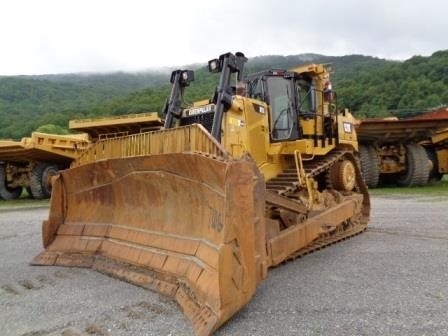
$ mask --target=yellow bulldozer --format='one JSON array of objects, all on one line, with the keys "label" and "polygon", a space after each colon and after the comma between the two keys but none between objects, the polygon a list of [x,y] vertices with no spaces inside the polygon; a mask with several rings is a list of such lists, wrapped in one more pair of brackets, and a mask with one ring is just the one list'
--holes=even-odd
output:
[{"label": "yellow bulldozer", "polygon": [[209,71],[220,74],[219,83],[211,99],[185,105],[183,92],[195,78],[192,70],[175,70],[171,76],[172,90],[164,110],[166,114],[164,127],[160,130],[100,140],[83,153],[68,170],[62,171],[54,181],[49,216],[43,224],[43,252],[34,258],[31,264],[88,267],[174,298],[191,321],[197,335],[210,335],[247,303],[271,267],[362,232],[369,222],[370,204],[367,188],[361,174],[353,116],[346,110],[338,111],[327,68],[323,65],[308,65],[289,70],[269,70],[247,76],[242,75],[247,58],[241,53],[227,53],[208,62]]}]

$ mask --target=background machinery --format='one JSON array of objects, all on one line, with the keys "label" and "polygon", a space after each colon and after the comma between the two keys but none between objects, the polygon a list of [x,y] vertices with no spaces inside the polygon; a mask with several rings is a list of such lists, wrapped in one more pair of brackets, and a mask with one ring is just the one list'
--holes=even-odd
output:
[{"label": "background machinery", "polygon": [[36,199],[49,198],[51,194],[51,178],[59,173],[59,170],[67,169],[76,158],[91,145],[101,139],[118,137],[153,130],[160,129],[163,123],[156,112],[130,114],[126,115],[100,118],[71,120],[69,124],[69,129],[81,133],[68,135],[61,135],[33,132],[31,136],[23,138],[19,141],[7,140],[0,140],[0,199],[8,200],[18,198],[22,193],[22,189],[26,188],[28,195]]},{"label": "background machinery", "polygon": [[438,113],[424,114],[418,117],[404,119],[390,118],[383,119],[379,118],[363,119],[356,125],[360,146],[359,150],[363,175],[369,188],[374,188],[379,185],[418,186],[425,186],[429,181],[440,180],[443,175],[448,172],[448,114],[443,110]]},{"label": "background machinery", "polygon": [[0,140],[0,199],[8,200],[18,198],[22,193],[22,189],[26,188],[30,196],[37,199],[49,198],[51,194],[51,177],[57,175],[59,170],[68,168],[70,164],[79,154],[83,150],[87,147],[89,141],[86,134],[70,135],[58,135],[35,132],[30,137],[24,137],[21,141],[5,140]]},{"label": "background machinery", "polygon": [[77,132],[86,133],[93,144],[100,140],[121,137],[160,129],[164,125],[157,112],[147,112],[145,113],[131,114],[94,118],[69,120],[69,130]]},{"label": "background machinery", "polygon": [[[183,101],[183,91],[193,81],[193,71],[177,69],[171,76],[172,90],[166,106],[165,127],[160,130],[98,140],[54,180],[49,217],[43,224],[43,242],[45,250],[31,261],[35,265],[55,265],[89,267],[146,288],[152,289],[174,298],[192,322],[197,335],[209,335],[245,305],[251,298],[261,280],[267,276],[268,269],[285,261],[362,232],[369,221],[370,203],[357,156],[357,139],[352,115],[347,111],[337,111],[327,69],[322,65],[309,65],[290,70],[268,70],[244,78],[243,72],[246,59],[242,53],[228,53],[208,62],[209,70],[220,74],[220,80],[212,98],[186,105]],[[231,84],[236,76],[236,85]]]},{"label": "background machinery", "polygon": [[420,143],[426,149],[428,157],[430,161],[430,172],[429,181],[440,181],[444,174],[448,174],[448,128],[444,128],[436,131],[430,138],[425,140]]}]

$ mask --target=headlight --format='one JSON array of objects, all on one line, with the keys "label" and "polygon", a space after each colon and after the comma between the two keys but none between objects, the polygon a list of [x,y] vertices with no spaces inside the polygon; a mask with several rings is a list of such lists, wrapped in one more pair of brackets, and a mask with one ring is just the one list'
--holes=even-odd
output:
[{"label": "headlight", "polygon": [[189,86],[190,82],[194,81],[194,71],[192,70],[174,70],[171,75],[170,82],[173,84],[177,81],[184,86]]},{"label": "headlight", "polygon": [[208,62],[209,73],[210,72],[219,72],[222,70],[219,67],[219,60],[217,59],[213,59]]},{"label": "headlight", "polygon": [[181,73],[181,81],[187,85],[191,82],[194,81],[194,71],[190,70],[183,70]]}]

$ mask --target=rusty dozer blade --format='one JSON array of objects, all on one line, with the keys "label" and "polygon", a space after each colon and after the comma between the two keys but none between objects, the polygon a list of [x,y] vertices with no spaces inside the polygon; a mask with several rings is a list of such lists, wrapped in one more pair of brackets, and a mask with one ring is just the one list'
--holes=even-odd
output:
[{"label": "rusty dozer blade", "polygon": [[264,245],[264,181],[255,165],[250,159],[226,161],[194,153],[168,154],[109,159],[86,164],[62,172],[54,182],[49,217],[43,224],[43,241],[45,250],[31,261],[35,265],[55,265],[89,267],[113,276],[162,293],[174,298],[192,322],[197,335],[209,335],[250,300],[258,284],[266,274],[266,253]]}]

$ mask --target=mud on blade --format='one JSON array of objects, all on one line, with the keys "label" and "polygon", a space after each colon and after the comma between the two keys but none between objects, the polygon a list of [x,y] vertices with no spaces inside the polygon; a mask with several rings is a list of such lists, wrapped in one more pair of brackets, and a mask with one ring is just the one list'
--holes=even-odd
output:
[{"label": "mud on blade", "polygon": [[207,335],[211,333],[250,300],[259,282],[266,272],[266,253],[264,249],[264,182],[254,163],[249,160],[229,161],[217,160],[200,154],[182,153],[111,159],[91,163],[62,172],[54,184],[49,219],[43,224],[43,239],[45,250],[32,261],[33,265],[56,265],[89,267],[175,298],[193,324],[197,335]]}]

